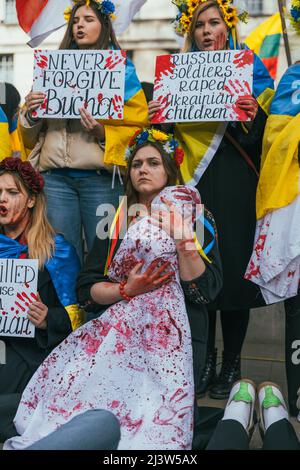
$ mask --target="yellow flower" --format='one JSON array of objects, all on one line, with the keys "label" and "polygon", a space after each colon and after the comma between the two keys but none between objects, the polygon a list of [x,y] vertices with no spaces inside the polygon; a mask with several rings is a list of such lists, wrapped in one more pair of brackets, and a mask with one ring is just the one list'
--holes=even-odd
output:
[{"label": "yellow flower", "polygon": [[168,140],[168,135],[156,129],[153,129],[152,132],[152,136],[155,140],[162,141],[164,142]]},{"label": "yellow flower", "polygon": [[69,22],[71,16],[72,8],[70,5],[69,7],[67,7],[64,11],[64,18],[66,22]]}]

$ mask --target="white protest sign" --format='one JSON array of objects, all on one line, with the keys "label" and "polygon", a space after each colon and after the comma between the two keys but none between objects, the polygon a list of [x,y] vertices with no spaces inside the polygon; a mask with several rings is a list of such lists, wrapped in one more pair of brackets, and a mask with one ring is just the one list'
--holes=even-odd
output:
[{"label": "white protest sign", "polygon": [[35,327],[27,318],[29,304],[36,300],[38,275],[38,260],[16,259],[0,259],[0,336],[23,337],[29,338],[35,336]]},{"label": "white protest sign", "polygon": [[154,99],[159,101],[162,106],[161,110],[157,113],[152,121],[153,123],[174,122],[217,121],[245,121],[250,120],[245,112],[238,108],[236,101],[238,97],[252,94],[253,78],[253,52],[248,50],[226,50],[222,51],[207,51],[159,56],[157,57],[154,90]]},{"label": "white protest sign", "polygon": [[61,50],[57,51],[35,50],[34,57],[34,68],[33,91],[44,92],[46,96],[44,101],[37,111],[33,112],[33,116],[48,118],[56,118],[79,119],[80,115],[79,109],[84,107],[96,119],[111,119],[118,120],[123,119],[125,84],[125,74],[126,52],[107,50],[102,51],[80,50]]}]

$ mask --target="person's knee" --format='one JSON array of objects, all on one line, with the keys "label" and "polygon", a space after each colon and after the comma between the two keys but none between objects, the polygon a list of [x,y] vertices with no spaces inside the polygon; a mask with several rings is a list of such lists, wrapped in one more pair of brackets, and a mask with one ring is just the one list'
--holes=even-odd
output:
[{"label": "person's knee", "polygon": [[120,430],[120,425],[119,421],[115,415],[111,412],[107,410],[95,409],[97,410],[90,410],[86,412],[86,416],[87,416],[93,420],[94,424],[93,428],[95,433],[97,433],[102,436],[104,431],[108,439],[112,446],[112,447],[116,449],[120,440],[121,433]]}]

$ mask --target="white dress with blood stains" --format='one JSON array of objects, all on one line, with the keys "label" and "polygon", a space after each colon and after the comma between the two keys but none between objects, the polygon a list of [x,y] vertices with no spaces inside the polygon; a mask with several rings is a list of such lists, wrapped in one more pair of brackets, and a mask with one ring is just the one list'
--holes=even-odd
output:
[{"label": "white dress with blood stains", "polygon": [[[175,243],[166,233],[150,224],[147,216],[129,228],[110,267],[109,274],[111,279],[118,282],[122,281],[137,262],[144,258],[146,269],[153,260],[169,261],[176,274],[175,280],[152,292],[137,296],[130,301],[121,301],[108,308],[98,319],[89,322],[74,332],[52,352],[35,373],[24,392],[14,422],[19,435],[6,441],[4,449],[22,449],[52,432],[75,416],[87,410],[98,408],[110,410],[119,418],[121,429],[121,438],[119,449],[191,449],[193,425],[194,385],[193,380],[191,336],[183,292],[180,283]],[[160,199],[162,194],[182,209],[186,196],[195,203],[200,201],[197,190],[193,188],[188,189],[188,194],[182,193],[179,186],[164,189],[152,203],[163,205]]]},{"label": "white dress with blood stains", "polygon": [[300,196],[298,195],[292,203],[268,214],[257,222],[254,249],[246,271],[245,278],[259,285],[263,296],[267,304],[278,302],[297,295],[300,279]]}]

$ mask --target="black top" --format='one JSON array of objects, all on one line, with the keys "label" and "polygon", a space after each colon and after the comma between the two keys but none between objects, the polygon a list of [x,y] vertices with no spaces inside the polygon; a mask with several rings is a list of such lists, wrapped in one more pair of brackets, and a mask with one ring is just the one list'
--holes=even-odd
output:
[{"label": "black top", "polygon": [[[214,310],[235,310],[259,307],[265,304],[261,295],[259,287],[250,281],[244,279],[245,272],[252,253],[256,226],[256,191],[258,179],[254,171],[234,145],[227,139],[225,135],[216,153],[197,186],[203,202],[213,213],[218,227],[219,237],[219,246],[223,269],[224,281],[223,287],[217,298],[208,308]],[[247,154],[259,172],[263,133],[267,116],[260,107],[251,129],[247,134],[240,123],[229,123],[227,131],[240,145]]]},{"label": "black top", "polygon": [[[38,277],[38,291],[42,301],[48,307],[47,322],[47,327],[45,330],[37,328],[35,330],[35,338],[8,337],[0,336],[1,341],[3,341],[17,353],[22,361],[26,362],[29,369],[34,372],[52,350],[72,332],[72,328],[69,316],[67,312],[60,302],[47,269],[46,268],[42,271],[39,270]],[[4,373],[9,373],[9,363],[5,364],[6,372]],[[11,374],[16,374],[17,370],[11,370]]]}]

